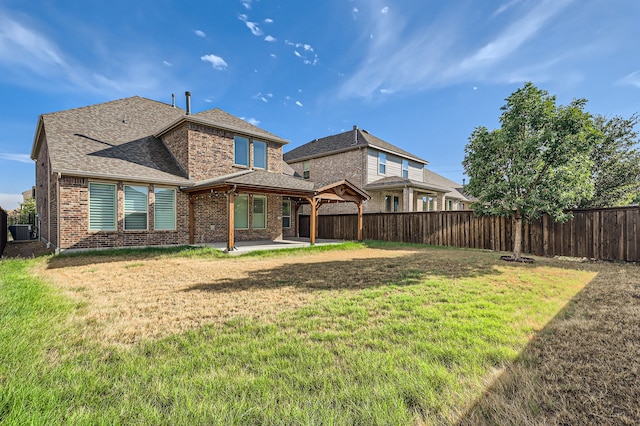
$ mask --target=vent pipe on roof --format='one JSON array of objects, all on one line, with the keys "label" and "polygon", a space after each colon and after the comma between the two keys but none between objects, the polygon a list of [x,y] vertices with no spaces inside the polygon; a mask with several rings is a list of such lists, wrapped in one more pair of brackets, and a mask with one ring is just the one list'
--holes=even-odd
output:
[{"label": "vent pipe on roof", "polygon": [[175,107],[175,94],[173,93],[172,92],[171,97],[172,100],[171,105],[174,109]]},{"label": "vent pipe on roof", "polygon": [[189,91],[187,91],[185,92],[186,100],[186,115],[190,115],[191,111],[191,95]]},{"label": "vent pipe on roof", "polygon": [[356,125],[353,126],[354,136],[354,140],[353,145],[357,145],[358,141],[358,126]]}]

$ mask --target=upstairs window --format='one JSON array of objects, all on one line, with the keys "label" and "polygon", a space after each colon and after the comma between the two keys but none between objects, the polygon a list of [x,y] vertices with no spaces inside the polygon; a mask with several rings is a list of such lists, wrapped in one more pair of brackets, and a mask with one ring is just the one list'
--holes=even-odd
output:
[{"label": "upstairs window", "polygon": [[253,152],[254,156],[253,161],[253,166],[256,168],[267,169],[267,145],[265,142],[257,141],[253,141]]},{"label": "upstairs window", "polygon": [[249,140],[246,138],[238,136],[234,136],[234,164],[249,167]]},{"label": "upstairs window", "polygon": [[89,183],[89,229],[93,231],[111,231],[116,230],[116,184]]},{"label": "upstairs window", "polygon": [[155,196],[154,211],[154,226],[155,230],[176,230],[176,192],[174,189],[164,188],[155,188],[154,191]]},{"label": "upstairs window", "polygon": [[402,162],[402,177],[404,178],[408,178],[409,167],[408,160],[403,159]]},{"label": "upstairs window", "polygon": [[386,154],[379,151],[378,156],[378,174],[383,175],[387,174],[386,173]]},{"label": "upstairs window", "polygon": [[148,191],[147,187],[125,185],[124,190],[124,210],[125,214],[124,227],[125,230],[146,230],[147,228]]},{"label": "upstairs window", "polygon": [[309,172],[310,166],[309,161],[305,161],[304,163],[303,161],[303,178],[305,179],[309,179],[310,177],[310,170]]}]

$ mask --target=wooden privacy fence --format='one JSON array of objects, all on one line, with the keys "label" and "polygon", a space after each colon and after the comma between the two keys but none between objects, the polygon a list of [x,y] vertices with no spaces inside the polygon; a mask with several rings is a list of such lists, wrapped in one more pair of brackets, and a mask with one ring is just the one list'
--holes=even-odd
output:
[{"label": "wooden privacy fence", "polygon": [[[640,261],[640,207],[633,207],[579,210],[572,211],[574,218],[564,223],[555,223],[546,215],[532,223],[523,225],[523,252],[543,256],[567,256],[606,260]],[[377,240],[508,251],[513,251],[513,225],[510,218],[499,217],[477,216],[471,211],[447,211],[441,212],[385,213],[365,214],[363,218],[363,239]],[[357,239],[357,215],[319,215],[318,238],[353,240]],[[300,216],[300,235],[309,237],[309,216]]]}]

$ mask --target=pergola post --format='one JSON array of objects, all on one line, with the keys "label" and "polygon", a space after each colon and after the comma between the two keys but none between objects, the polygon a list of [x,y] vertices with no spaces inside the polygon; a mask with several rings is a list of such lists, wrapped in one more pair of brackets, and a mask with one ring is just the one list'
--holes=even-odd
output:
[{"label": "pergola post", "polygon": [[309,233],[310,237],[310,244],[313,245],[315,244],[317,232],[317,198],[309,198],[310,208],[310,229]]},{"label": "pergola post", "polygon": [[361,202],[357,203],[358,211],[358,228],[357,232],[358,236],[357,238],[359,242],[363,240],[363,204],[364,203]]},{"label": "pergola post", "polygon": [[235,211],[235,199],[237,195],[235,194],[234,190],[230,190],[225,193],[227,198],[227,216],[228,220],[227,225],[227,252],[232,252],[235,248],[235,237],[234,233],[235,223],[235,219],[234,215]]},{"label": "pergola post", "polygon": [[189,244],[193,245],[195,241],[195,225],[194,200],[194,196],[191,194],[189,194]]},{"label": "pergola post", "polygon": [[294,210],[295,226],[295,232],[294,234],[297,239],[299,236],[299,214],[300,204],[297,202],[295,202]]}]

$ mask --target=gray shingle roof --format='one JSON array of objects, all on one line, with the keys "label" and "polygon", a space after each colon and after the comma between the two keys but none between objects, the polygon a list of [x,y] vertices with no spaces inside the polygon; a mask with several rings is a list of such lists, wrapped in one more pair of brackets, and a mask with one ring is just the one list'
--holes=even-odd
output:
[{"label": "gray shingle roof", "polygon": [[426,183],[446,188],[451,192],[447,194],[447,197],[470,201],[469,197],[464,195],[462,185],[456,182],[446,178],[428,169],[424,169],[424,179]]},{"label": "gray shingle roof", "polygon": [[[108,177],[116,177],[124,180],[128,179],[183,184],[189,182],[184,172],[160,140],[152,136],[158,129],[184,115],[184,111],[163,103],[136,96],[104,103],[42,115],[41,119],[49,149],[52,171],[79,176]],[[32,158],[36,158],[40,148],[36,139],[32,153]]]},{"label": "gray shingle roof", "polygon": [[189,191],[213,187],[217,185],[236,185],[249,186],[255,188],[259,188],[275,190],[289,190],[313,193],[314,189],[314,182],[290,176],[284,174],[271,172],[263,170],[247,170],[197,182]]},{"label": "gray shingle roof", "polygon": [[338,134],[329,136],[311,141],[284,154],[283,158],[287,162],[295,162],[311,158],[319,157],[327,154],[356,149],[363,147],[370,147],[375,148],[424,164],[428,164],[427,161],[416,156],[363,130],[356,129]]},{"label": "gray shingle roof", "polygon": [[218,127],[253,136],[285,144],[289,142],[289,141],[258,127],[240,118],[226,112],[218,108],[215,108],[184,117],[188,119],[198,120],[208,124],[214,127]]},{"label": "gray shingle roof", "polygon": [[447,186],[437,185],[432,182],[420,182],[397,176],[389,176],[365,185],[365,190],[378,190],[402,187],[406,186],[420,188],[433,191],[447,193],[451,191]]}]

